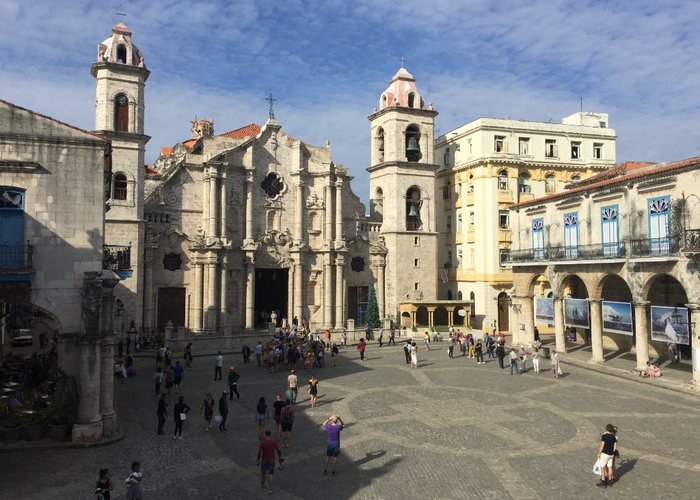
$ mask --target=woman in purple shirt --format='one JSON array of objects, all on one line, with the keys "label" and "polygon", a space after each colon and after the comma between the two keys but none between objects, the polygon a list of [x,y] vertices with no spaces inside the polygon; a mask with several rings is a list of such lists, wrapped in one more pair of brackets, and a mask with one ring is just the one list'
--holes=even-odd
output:
[{"label": "woman in purple shirt", "polygon": [[329,418],[324,421],[322,425],[327,431],[327,443],[326,462],[323,473],[324,476],[328,474],[328,469],[331,469],[331,474],[335,474],[337,458],[339,454],[340,444],[340,433],[344,427],[344,423],[340,417],[332,414]]}]

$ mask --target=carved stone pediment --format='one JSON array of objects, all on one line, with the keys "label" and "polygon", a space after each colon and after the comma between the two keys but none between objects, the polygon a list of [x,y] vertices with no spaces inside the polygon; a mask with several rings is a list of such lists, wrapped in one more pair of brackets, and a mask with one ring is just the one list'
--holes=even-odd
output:
[{"label": "carved stone pediment", "polygon": [[305,205],[307,209],[316,209],[323,210],[325,205],[323,200],[313,191],[306,200]]}]

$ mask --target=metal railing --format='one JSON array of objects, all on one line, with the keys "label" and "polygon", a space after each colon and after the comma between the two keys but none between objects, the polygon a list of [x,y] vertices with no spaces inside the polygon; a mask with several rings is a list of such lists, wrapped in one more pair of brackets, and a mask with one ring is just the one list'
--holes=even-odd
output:
[{"label": "metal railing", "polygon": [[684,231],[684,240],[683,251],[689,251],[700,252],[700,229],[688,229]]},{"label": "metal railing", "polygon": [[667,256],[677,253],[679,248],[679,242],[669,237],[663,238],[654,238],[636,239],[630,241],[631,251],[631,257],[644,257]]},{"label": "metal railing", "polygon": [[103,266],[105,269],[116,270],[127,270],[131,269],[130,259],[131,245],[103,245]]},{"label": "metal railing", "polygon": [[21,273],[33,272],[33,247],[28,241],[26,244],[16,245],[0,245],[0,274]]},{"label": "metal railing", "polygon": [[560,246],[524,249],[518,250],[511,250],[505,262],[510,263],[548,261],[585,260],[602,260],[628,257],[628,246],[626,241],[620,241],[615,243],[595,244],[571,246]]}]

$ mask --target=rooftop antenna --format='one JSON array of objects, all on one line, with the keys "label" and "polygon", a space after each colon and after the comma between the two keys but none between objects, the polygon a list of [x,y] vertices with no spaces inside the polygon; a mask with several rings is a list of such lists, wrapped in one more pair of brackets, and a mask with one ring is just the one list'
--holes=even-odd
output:
[{"label": "rooftop antenna", "polygon": [[400,59],[401,68],[404,68],[405,66],[404,67],[406,60],[403,55],[402,55]]},{"label": "rooftop antenna", "polygon": [[273,97],[272,93],[270,93],[268,97],[264,99],[269,102],[269,118],[274,120],[275,119],[274,110],[274,104],[277,100],[277,99]]},{"label": "rooftop antenna", "polygon": [[580,112],[583,113],[583,99],[584,98],[580,97]]}]

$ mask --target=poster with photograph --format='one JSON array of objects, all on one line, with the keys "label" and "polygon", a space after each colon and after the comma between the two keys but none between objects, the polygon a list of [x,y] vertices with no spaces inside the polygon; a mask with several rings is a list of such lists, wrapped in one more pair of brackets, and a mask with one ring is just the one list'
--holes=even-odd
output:
[{"label": "poster with photograph", "polygon": [[589,308],[587,299],[566,298],[564,301],[564,308],[565,326],[571,326],[585,328],[589,328]]},{"label": "poster with photograph", "polygon": [[689,326],[688,309],[683,307],[655,306],[651,305],[651,337],[653,341],[668,342],[687,345],[689,344]]},{"label": "poster with photograph", "polygon": [[541,297],[535,297],[535,323],[539,324],[554,325],[554,305],[553,298]]},{"label": "poster with photograph", "polygon": [[603,330],[607,332],[615,333],[632,336],[633,335],[632,304],[627,302],[602,301],[602,314]]}]

